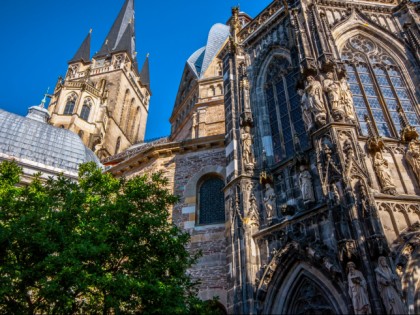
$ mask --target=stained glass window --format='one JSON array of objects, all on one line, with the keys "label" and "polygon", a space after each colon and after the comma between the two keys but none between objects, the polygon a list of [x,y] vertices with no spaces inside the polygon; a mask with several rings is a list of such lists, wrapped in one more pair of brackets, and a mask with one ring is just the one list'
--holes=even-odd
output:
[{"label": "stained glass window", "polygon": [[360,35],[357,35],[349,40],[343,50],[342,55],[343,59],[347,61],[346,67],[350,88],[353,94],[354,104],[362,135],[368,136],[368,132],[365,118],[367,117],[374,123],[373,126],[380,136],[389,137],[398,137],[401,130],[401,119],[397,108],[402,108],[403,112],[409,123],[420,131],[420,122],[418,114],[413,107],[414,99],[410,94],[407,88],[399,68],[392,59],[385,51],[370,40]]},{"label": "stained glass window", "polygon": [[199,194],[198,199],[199,201],[198,224],[202,225],[207,224],[225,223],[224,196],[223,190],[224,186],[224,181],[217,177],[213,176],[211,177],[207,177],[199,186]]},{"label": "stained glass window", "polygon": [[298,148],[296,146],[297,141],[300,145],[300,149],[305,149],[309,145],[302,115],[300,103],[300,98],[297,92],[296,87],[299,74],[297,70],[286,73],[280,69],[285,65],[282,62],[277,65],[275,64],[270,67],[266,80],[266,102],[269,116],[271,133],[273,144],[273,148],[274,162],[279,162],[292,156]]}]

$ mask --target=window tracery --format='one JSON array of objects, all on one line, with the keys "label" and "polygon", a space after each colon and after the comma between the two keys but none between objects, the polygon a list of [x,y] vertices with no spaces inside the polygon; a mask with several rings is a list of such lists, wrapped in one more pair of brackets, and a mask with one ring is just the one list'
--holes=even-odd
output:
[{"label": "window tracery", "polygon": [[71,94],[73,95],[68,96],[66,104],[63,115],[69,115],[73,114],[75,106],[75,104],[77,99],[77,95],[75,94]]},{"label": "window tracery", "polygon": [[420,122],[419,117],[414,108],[414,97],[411,96],[400,69],[392,57],[387,54],[382,47],[379,46],[371,40],[361,35],[358,35],[351,38],[346,44],[342,52],[342,57],[346,62],[346,67],[350,88],[353,94],[355,110],[357,115],[362,135],[367,136],[368,134],[366,119],[370,119],[373,123],[373,126],[380,136],[389,137],[398,137],[401,130],[401,119],[400,115],[404,115],[409,123],[420,131]]}]

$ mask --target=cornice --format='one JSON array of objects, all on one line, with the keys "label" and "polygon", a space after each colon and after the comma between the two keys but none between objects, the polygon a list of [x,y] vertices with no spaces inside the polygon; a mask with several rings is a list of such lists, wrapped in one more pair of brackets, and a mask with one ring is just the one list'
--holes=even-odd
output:
[{"label": "cornice", "polygon": [[[126,151],[128,158],[127,160],[121,159],[121,162],[107,171],[115,175],[121,176],[128,171],[138,168],[152,160],[157,158],[171,156],[177,154],[183,154],[218,148],[224,148],[224,134],[221,135],[192,139],[176,142],[163,143],[152,145],[142,152],[140,147],[138,152],[130,156],[130,152]],[[112,163],[112,157],[107,159]]]}]

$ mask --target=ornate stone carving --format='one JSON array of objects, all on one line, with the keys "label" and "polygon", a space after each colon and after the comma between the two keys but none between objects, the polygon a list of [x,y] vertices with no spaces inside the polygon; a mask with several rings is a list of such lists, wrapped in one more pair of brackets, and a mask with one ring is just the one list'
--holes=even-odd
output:
[{"label": "ornate stone carving", "polygon": [[377,175],[382,188],[382,192],[389,194],[396,194],[396,187],[393,182],[392,176],[389,169],[387,160],[383,158],[382,152],[380,151],[379,151],[375,153],[374,160],[374,168]]},{"label": "ornate stone carving", "polygon": [[304,204],[307,204],[315,201],[313,186],[312,181],[312,177],[310,173],[305,167],[305,166],[301,165],[300,168],[299,180],[299,184]]},{"label": "ornate stone carving", "polygon": [[323,82],[324,90],[327,93],[329,101],[331,105],[331,111],[333,116],[335,120],[342,120],[345,114],[341,100],[341,83],[338,81],[334,80],[334,75],[331,71],[326,74],[326,78]]},{"label": "ornate stone carving", "polygon": [[348,278],[349,294],[351,298],[355,314],[371,314],[369,300],[367,290],[367,284],[365,279],[362,273],[356,269],[356,265],[351,261],[347,263],[348,273]]},{"label": "ornate stone carving", "polygon": [[254,193],[251,193],[249,201],[249,209],[244,220],[244,223],[251,226],[259,226],[260,224],[259,212],[258,210],[257,201],[255,196]]},{"label": "ornate stone carving", "polygon": [[326,117],[327,113],[323,97],[323,91],[321,83],[312,76],[307,76],[307,85],[304,90],[305,94],[303,101],[305,104],[304,106],[309,109],[312,114],[314,118],[315,123],[322,126],[326,124]]},{"label": "ornate stone carving", "polygon": [[276,196],[274,190],[271,185],[272,184],[266,183],[265,188],[264,203],[266,214],[267,220],[271,220],[275,214],[276,206]]},{"label": "ornate stone carving", "polygon": [[407,161],[411,167],[417,178],[419,184],[420,186],[420,141],[418,140],[412,140],[409,144],[405,156]]},{"label": "ornate stone carving", "polygon": [[385,256],[380,256],[378,260],[378,266],[375,270],[378,287],[382,300],[386,310],[387,314],[404,314],[407,312],[403,303],[401,299],[401,291],[399,287],[399,278],[393,273],[391,269],[388,265]]}]

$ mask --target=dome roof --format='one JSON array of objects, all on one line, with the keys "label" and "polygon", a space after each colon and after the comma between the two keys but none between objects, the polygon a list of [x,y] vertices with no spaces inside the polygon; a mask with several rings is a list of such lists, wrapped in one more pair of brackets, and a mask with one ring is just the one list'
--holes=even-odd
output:
[{"label": "dome roof", "polygon": [[77,135],[70,131],[65,129],[54,127],[40,121],[26,117],[19,116],[0,109],[0,154],[10,156],[19,159],[29,160],[44,165],[59,169],[63,172],[77,173],[79,164],[91,161],[94,161],[97,165],[101,165],[100,161],[92,151],[84,145],[82,141]]},{"label": "dome roof", "polygon": [[216,23],[218,24],[213,25],[209,32],[206,46],[201,48],[196,51],[188,58],[187,62],[198,77],[202,77],[202,76],[216,56],[217,52],[222,48],[222,46],[230,34],[230,30],[229,26],[220,23]]}]

